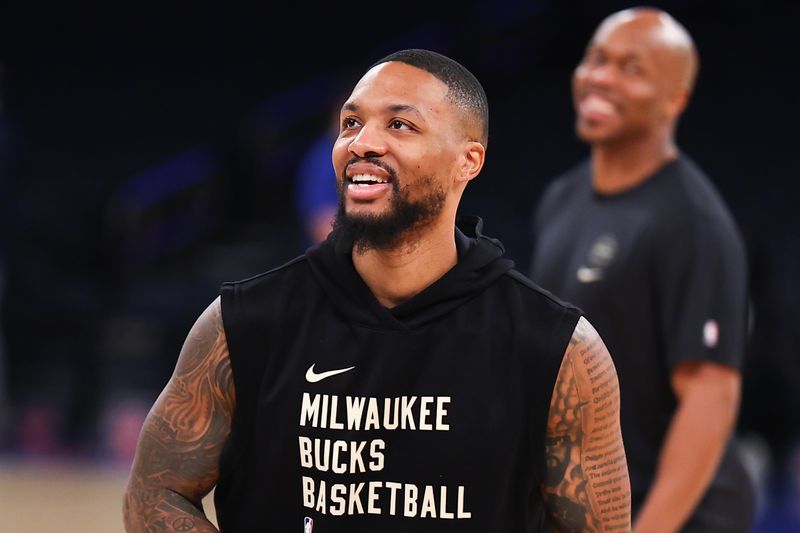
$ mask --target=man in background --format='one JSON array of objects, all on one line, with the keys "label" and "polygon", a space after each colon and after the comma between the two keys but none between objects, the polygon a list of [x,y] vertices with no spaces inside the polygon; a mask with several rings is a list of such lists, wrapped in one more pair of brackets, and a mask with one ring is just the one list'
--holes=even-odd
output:
[{"label": "man in background", "polygon": [[539,201],[534,218],[534,248],[530,277],[538,284],[580,307],[606,342],[618,368],[621,390],[621,422],[631,478],[634,531],[751,531],[755,494],[731,440],[738,414],[747,322],[747,266],[743,241],[728,208],[708,177],[675,143],[676,125],[690,98],[698,69],[698,56],[692,38],[681,24],[662,10],[637,8],[611,14],[599,25],[572,77],[577,136],[591,147],[591,156],[551,183]]}]

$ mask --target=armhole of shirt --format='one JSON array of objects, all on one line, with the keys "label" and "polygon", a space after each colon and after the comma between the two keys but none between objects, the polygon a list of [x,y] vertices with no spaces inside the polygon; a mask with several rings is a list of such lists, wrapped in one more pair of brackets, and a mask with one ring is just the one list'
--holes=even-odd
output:
[{"label": "armhole of shirt", "polygon": [[246,444],[249,439],[253,429],[252,397],[257,394],[258,384],[252,382],[261,375],[256,368],[255,362],[247,360],[247,348],[239,344],[246,344],[246,325],[247,317],[243,316],[242,290],[239,283],[231,282],[222,284],[220,291],[222,319],[227,342],[236,402],[231,424],[231,432],[224,446],[220,459],[220,475],[218,485],[222,485],[233,476],[239,462],[246,452]]},{"label": "armhole of shirt", "polygon": [[546,448],[546,437],[550,406],[553,392],[562,362],[571,338],[578,321],[582,315],[578,310],[570,307],[564,307],[560,316],[553,326],[549,339],[547,352],[538,365],[532,390],[533,397],[531,401],[533,406],[539,405],[544,406],[540,411],[534,407],[534,416],[532,430],[532,442],[534,449],[534,471],[536,478],[537,492],[545,476],[546,464],[545,452]]}]

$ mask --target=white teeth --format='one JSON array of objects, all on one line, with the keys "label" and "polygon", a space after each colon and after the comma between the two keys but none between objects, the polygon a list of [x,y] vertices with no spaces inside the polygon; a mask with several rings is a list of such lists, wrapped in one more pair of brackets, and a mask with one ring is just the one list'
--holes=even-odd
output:
[{"label": "white teeth", "polygon": [[583,102],[584,109],[588,111],[592,111],[604,114],[612,114],[615,110],[613,104],[604,98],[593,95],[589,95]]},{"label": "white teeth", "polygon": [[364,185],[375,183],[388,183],[388,180],[374,175],[364,174],[358,174],[351,177],[350,181],[357,184],[366,184]]}]

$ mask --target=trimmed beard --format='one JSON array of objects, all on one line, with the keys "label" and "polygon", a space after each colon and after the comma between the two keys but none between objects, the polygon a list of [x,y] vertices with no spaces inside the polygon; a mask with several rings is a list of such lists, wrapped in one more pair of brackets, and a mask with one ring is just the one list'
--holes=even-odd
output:
[{"label": "trimmed beard", "polygon": [[431,222],[442,212],[446,198],[446,191],[430,176],[420,178],[414,187],[426,188],[429,192],[417,201],[409,200],[409,186],[401,187],[394,173],[391,180],[392,196],[388,212],[376,215],[354,215],[346,213],[344,194],[345,178],[337,183],[338,206],[333,225],[332,235],[337,251],[344,253],[351,251],[361,254],[370,250],[387,250],[395,247],[410,236],[413,232],[422,228]]}]

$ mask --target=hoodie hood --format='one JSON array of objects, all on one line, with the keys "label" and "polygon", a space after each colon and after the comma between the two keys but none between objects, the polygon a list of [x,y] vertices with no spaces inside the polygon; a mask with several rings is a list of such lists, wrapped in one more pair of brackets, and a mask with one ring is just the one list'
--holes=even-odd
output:
[{"label": "hoodie hood", "polygon": [[440,278],[412,298],[391,309],[382,306],[353,267],[351,250],[337,250],[334,233],[321,244],[308,250],[307,256],[313,275],[340,311],[354,323],[375,328],[401,330],[416,329],[446,314],[482,291],[514,266],[513,260],[503,257],[505,251],[501,241],[482,235],[483,221],[478,217],[465,215],[458,218],[455,231],[458,260],[457,264]]}]

